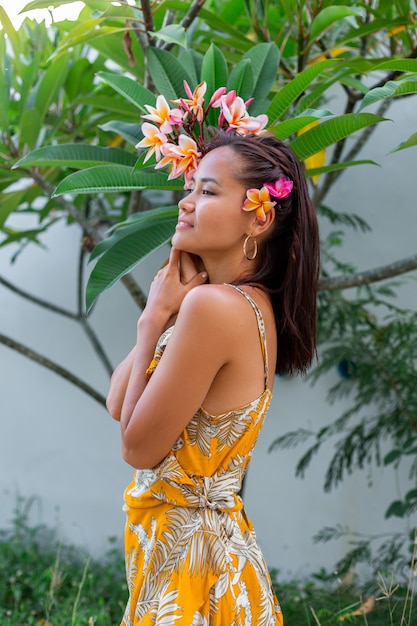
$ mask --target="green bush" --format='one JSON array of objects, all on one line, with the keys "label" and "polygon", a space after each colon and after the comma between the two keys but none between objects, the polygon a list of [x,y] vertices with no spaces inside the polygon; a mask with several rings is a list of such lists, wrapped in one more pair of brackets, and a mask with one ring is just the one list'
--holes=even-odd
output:
[{"label": "green bush", "polygon": [[122,551],[115,540],[111,539],[108,551],[101,560],[92,559],[83,549],[59,542],[56,532],[41,524],[32,527],[29,523],[29,513],[34,502],[33,498],[26,501],[19,499],[10,529],[0,531],[0,626],[71,626],[79,625],[112,626],[120,623],[127,597],[127,589]]}]

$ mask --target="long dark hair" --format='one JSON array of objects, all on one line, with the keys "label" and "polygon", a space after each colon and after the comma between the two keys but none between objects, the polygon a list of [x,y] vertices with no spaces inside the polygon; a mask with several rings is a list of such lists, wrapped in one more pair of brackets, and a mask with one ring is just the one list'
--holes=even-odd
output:
[{"label": "long dark hair", "polygon": [[273,183],[283,176],[293,181],[293,189],[288,198],[277,200],[275,223],[259,249],[257,269],[253,275],[240,279],[239,284],[259,284],[270,294],[277,328],[278,343],[276,373],[280,374],[287,373],[305,372],[311,363],[316,351],[317,293],[320,249],[316,211],[309,196],[307,184],[302,165],[289,147],[271,134],[249,135],[242,136],[232,133],[220,132],[209,142],[208,151],[228,145],[239,157],[236,169],[238,179],[248,188],[261,188],[265,182]]}]

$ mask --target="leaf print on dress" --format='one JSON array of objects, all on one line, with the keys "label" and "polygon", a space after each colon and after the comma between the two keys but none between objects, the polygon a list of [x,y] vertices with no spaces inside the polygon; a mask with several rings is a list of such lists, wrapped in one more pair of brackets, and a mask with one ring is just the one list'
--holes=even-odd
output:
[{"label": "leaf print on dress", "polygon": [[188,437],[188,442],[191,446],[196,445],[201,453],[205,456],[209,458],[212,456],[211,447],[212,438],[216,436],[219,430],[217,426],[213,425],[211,417],[200,408],[187,426],[186,430]]},{"label": "leaf print on dress", "polygon": [[126,572],[126,576],[129,590],[132,591],[134,588],[138,570],[137,565],[137,558],[138,554],[136,548],[132,547],[128,554],[127,553],[125,558]]},{"label": "leaf print on dress", "polygon": [[193,617],[193,620],[190,626],[210,626],[207,618],[204,616],[198,611],[197,610]]},{"label": "leaf print on dress", "polygon": [[244,581],[238,583],[239,590],[239,594],[236,599],[236,605],[238,609],[243,609],[244,615],[244,626],[252,626],[252,617],[251,606],[248,593],[247,587]]},{"label": "leaf print on dress", "polygon": [[136,534],[138,538],[138,543],[142,551],[144,556],[143,561],[143,569],[142,573],[144,574],[147,570],[150,557],[155,544],[156,526],[156,519],[152,516],[151,523],[151,531],[149,536],[144,528],[141,523],[135,524],[131,523],[129,526],[130,531]]},{"label": "leaf print on dress", "polygon": [[180,606],[172,601],[178,597],[178,592],[174,590],[167,593],[167,587],[163,593],[159,604],[157,613],[156,618],[155,626],[172,626],[176,620],[180,619],[181,615],[176,613],[180,607]]},{"label": "leaf print on dress", "polygon": [[164,572],[168,575],[174,570],[180,568],[180,562],[185,558],[190,538],[198,531],[202,523],[201,516],[198,516],[194,510],[183,507],[176,507],[167,513],[168,530],[163,531],[161,538],[156,543],[151,558],[150,566],[154,576],[159,576]]},{"label": "leaf print on dress", "polygon": [[209,571],[218,576],[223,573],[226,567],[226,548],[223,540],[224,534],[222,527],[222,523],[226,514],[208,509],[204,509],[198,512],[201,520],[198,530],[194,533],[190,539],[186,556],[189,558],[188,565],[188,573],[192,576],[200,575],[205,576]]},{"label": "leaf print on dress", "polygon": [[251,420],[248,417],[246,408],[235,411],[226,413],[217,417],[218,421],[219,432],[217,436],[217,440],[218,450],[221,451],[226,447],[231,448],[235,442],[242,438],[243,434],[248,430],[251,424]]}]

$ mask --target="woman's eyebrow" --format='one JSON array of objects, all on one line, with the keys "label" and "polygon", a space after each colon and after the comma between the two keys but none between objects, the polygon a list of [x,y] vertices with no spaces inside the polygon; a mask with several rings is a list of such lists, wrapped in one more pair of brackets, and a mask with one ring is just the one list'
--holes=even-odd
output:
[{"label": "woman's eyebrow", "polygon": [[205,177],[200,179],[202,183],[212,182],[213,183],[221,187],[223,186],[214,178],[209,177]]}]

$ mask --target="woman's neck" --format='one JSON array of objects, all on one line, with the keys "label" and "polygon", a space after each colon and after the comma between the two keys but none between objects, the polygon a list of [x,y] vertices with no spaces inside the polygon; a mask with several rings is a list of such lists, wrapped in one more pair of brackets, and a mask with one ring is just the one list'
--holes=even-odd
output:
[{"label": "woman's neck", "polygon": [[236,282],[245,277],[249,276],[254,273],[256,268],[253,261],[249,261],[241,258],[225,258],[224,255],[221,259],[205,258],[201,259],[205,269],[208,274],[208,282],[212,284],[219,284]]}]

